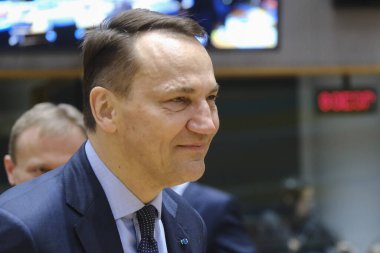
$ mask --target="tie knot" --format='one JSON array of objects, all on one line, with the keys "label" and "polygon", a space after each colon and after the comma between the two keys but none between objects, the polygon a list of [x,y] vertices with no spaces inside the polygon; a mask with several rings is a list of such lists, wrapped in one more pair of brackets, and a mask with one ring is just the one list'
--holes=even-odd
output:
[{"label": "tie knot", "polygon": [[151,237],[153,237],[155,220],[157,216],[157,212],[156,208],[152,205],[147,205],[137,211],[137,217],[140,229],[141,235],[142,238]]}]

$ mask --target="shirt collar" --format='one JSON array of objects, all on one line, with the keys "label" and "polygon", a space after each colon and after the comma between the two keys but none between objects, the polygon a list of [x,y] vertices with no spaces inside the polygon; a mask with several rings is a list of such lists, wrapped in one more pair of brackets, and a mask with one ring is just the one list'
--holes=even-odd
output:
[{"label": "shirt collar", "polygon": [[[116,220],[133,214],[146,205],[138,199],[107,167],[99,157],[94,149],[91,144],[89,140],[85,143],[85,151],[91,166],[103,189],[109,202],[115,220]],[[158,196],[150,203],[157,209],[158,213],[158,217],[161,218],[162,198],[162,192],[160,192]]]},{"label": "shirt collar", "polygon": [[189,182],[185,182],[185,183],[178,185],[172,187],[172,191],[173,189],[177,194],[182,195],[183,195],[184,192],[189,184]]}]

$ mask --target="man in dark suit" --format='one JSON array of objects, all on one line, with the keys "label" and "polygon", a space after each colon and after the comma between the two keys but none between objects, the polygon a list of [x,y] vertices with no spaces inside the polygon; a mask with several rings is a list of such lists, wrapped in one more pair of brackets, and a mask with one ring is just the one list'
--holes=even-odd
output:
[{"label": "man in dark suit", "polygon": [[207,227],[207,253],[252,253],[256,251],[247,232],[243,225],[240,207],[237,201],[232,195],[214,188],[197,183],[187,183],[172,187],[174,191],[183,196],[190,204],[202,217]]},{"label": "man in dark suit", "polygon": [[195,37],[204,35],[202,28],[191,19],[168,16],[140,9],[123,13],[88,33],[83,44],[84,90],[84,117],[88,140],[66,164],[37,178],[14,187],[0,196],[0,253],[27,253],[128,252],[171,252],[206,252],[206,228],[199,215],[180,197],[169,189],[163,189],[188,181],[193,181],[202,176],[205,168],[204,159],[210,144],[219,127],[219,121],[215,100],[218,90],[210,57]]}]

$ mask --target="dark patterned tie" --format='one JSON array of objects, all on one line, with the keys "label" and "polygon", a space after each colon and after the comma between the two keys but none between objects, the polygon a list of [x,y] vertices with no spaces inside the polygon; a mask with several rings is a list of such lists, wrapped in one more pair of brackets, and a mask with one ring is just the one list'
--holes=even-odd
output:
[{"label": "dark patterned tie", "polygon": [[154,230],[155,220],[157,216],[157,211],[155,207],[151,205],[146,205],[148,206],[145,206],[136,213],[139,225],[141,236],[141,240],[138,246],[137,251],[139,253],[159,253],[158,248],[156,240],[154,238]]}]

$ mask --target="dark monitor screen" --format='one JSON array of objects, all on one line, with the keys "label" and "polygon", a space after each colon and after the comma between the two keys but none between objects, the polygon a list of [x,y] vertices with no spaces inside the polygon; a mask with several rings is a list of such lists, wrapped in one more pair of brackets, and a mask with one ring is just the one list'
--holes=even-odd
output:
[{"label": "dark monitor screen", "polygon": [[122,11],[134,8],[144,8],[171,15],[179,15],[185,13],[201,24],[208,33],[208,37],[203,42],[207,47],[215,49],[275,49],[278,44],[278,27],[279,19],[278,0],[45,0],[23,1],[0,1],[0,49],[25,48],[51,48],[58,49],[77,48],[87,29],[99,25],[103,19],[108,18]]}]

